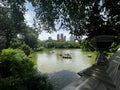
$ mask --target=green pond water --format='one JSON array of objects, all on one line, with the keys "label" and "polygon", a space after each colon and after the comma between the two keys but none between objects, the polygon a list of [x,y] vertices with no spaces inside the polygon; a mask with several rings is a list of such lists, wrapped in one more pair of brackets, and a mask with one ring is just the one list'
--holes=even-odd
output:
[{"label": "green pond water", "polygon": [[[35,62],[37,70],[43,73],[51,73],[58,72],[64,70],[68,70],[76,73],[92,65],[94,62],[96,55],[94,52],[82,52],[82,50],[78,49],[55,49],[53,50],[46,50],[41,52],[33,53],[31,56],[33,61]],[[70,59],[64,58],[60,55],[62,54],[62,55],[66,54],[70,54],[72,58]],[[92,57],[89,57],[90,56]]]}]

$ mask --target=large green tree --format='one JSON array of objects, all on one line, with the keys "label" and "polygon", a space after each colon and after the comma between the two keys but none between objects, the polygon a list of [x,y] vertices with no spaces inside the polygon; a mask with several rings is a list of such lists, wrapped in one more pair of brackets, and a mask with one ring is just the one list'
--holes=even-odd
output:
[{"label": "large green tree", "polygon": [[32,2],[35,7],[36,5],[36,16],[38,20],[38,25],[40,25],[42,29],[51,31],[55,29],[55,25],[58,24],[60,25],[60,28],[67,28],[65,29],[72,31],[70,32],[74,34],[77,36],[85,35],[85,34],[90,37],[98,35],[104,35],[102,34],[110,35],[114,35],[119,36],[120,34],[120,29],[119,31],[120,25],[120,1],[118,0],[33,0],[35,1],[30,0],[28,0]]},{"label": "large green tree", "polygon": [[[11,19],[10,18],[10,11],[9,13],[10,9],[8,8],[0,7],[0,35],[1,39],[4,39],[6,44],[5,43],[4,47],[8,47],[9,43],[10,39],[11,40],[14,27],[13,29],[13,23]],[[11,31],[11,29],[12,29],[12,30]]]},{"label": "large green tree", "polygon": [[35,31],[32,27],[28,27],[28,25],[25,29],[24,33],[22,33],[23,37],[23,39],[27,45],[29,45],[32,49],[37,48],[38,42],[38,35],[37,31]]},{"label": "large green tree", "polygon": [[21,28],[24,21],[24,19],[25,5],[24,7],[25,0],[2,0],[0,3],[0,37],[4,38],[2,37],[4,37],[6,41],[5,46],[5,48],[8,48],[10,45],[10,41],[14,38],[18,36],[16,35],[20,32],[21,32],[22,29]]},{"label": "large green tree", "polygon": [[24,0],[2,0],[0,3],[0,33],[1,45],[0,47],[1,49],[10,47],[11,41],[13,41],[18,38],[20,38],[28,45],[32,48],[36,48],[37,45],[38,31],[35,30],[37,29],[30,28],[30,27],[26,25],[24,15],[26,10],[25,5],[26,1]]}]

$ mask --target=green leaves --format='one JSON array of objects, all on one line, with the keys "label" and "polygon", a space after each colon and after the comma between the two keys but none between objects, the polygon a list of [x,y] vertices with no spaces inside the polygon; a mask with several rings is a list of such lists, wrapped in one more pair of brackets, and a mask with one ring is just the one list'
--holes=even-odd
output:
[{"label": "green leaves", "polygon": [[4,38],[5,39],[5,43],[3,44],[5,44],[3,48],[8,48],[10,45],[10,43],[14,37],[15,39],[17,35],[19,32],[22,32],[22,27],[23,27],[22,25],[24,21],[25,5],[24,7],[25,0],[2,0],[0,3],[4,4],[2,5],[4,6],[0,6],[0,13],[1,11],[0,16],[0,28],[1,26],[0,31],[0,37]]},{"label": "green leaves", "polygon": [[68,42],[64,41],[47,41],[43,42],[45,41],[41,42],[43,41],[39,42],[40,46],[39,44],[39,50],[41,47],[50,48],[80,48],[80,44],[76,42],[66,41]]},{"label": "green leaves", "polygon": [[[9,49],[3,49],[1,55],[2,56],[2,59],[5,59],[5,58],[8,59],[9,58],[9,60],[11,60],[15,58],[16,59],[16,54],[17,56],[24,59],[27,59],[27,56],[24,54],[24,52],[19,49],[15,49],[15,50],[10,48]],[[11,57],[9,58],[9,57]],[[7,57],[7,58],[6,57]],[[11,58],[11,59],[10,58]],[[18,60],[19,60],[19,59]]]},{"label": "green leaves", "polygon": [[25,54],[24,52],[19,49],[9,49],[11,48],[2,50],[2,52],[0,56],[0,90],[5,90],[3,89],[8,90],[52,90],[52,86],[48,79],[47,80],[47,76],[45,75],[40,74],[40,73],[38,74],[34,67],[34,66],[33,62],[29,60],[29,59]]},{"label": "green leaves", "polygon": [[1,76],[3,77],[16,76],[14,77],[19,76],[23,76],[30,73],[29,70],[32,72],[34,70],[33,67],[34,65],[28,58],[24,53],[24,52],[19,49],[6,49],[2,50],[2,52],[0,58],[0,63],[1,61],[0,66],[0,70],[1,68],[0,72],[2,73]]},{"label": "green leaves", "polygon": [[[55,28],[55,24],[54,22],[58,21],[61,26],[61,28],[65,29],[70,30],[72,34],[74,34],[79,37],[80,36],[85,35],[89,35],[87,36],[92,37],[98,35],[105,35],[103,34],[110,35],[114,35],[119,36],[120,34],[119,28],[120,24],[119,22],[120,16],[119,8],[120,10],[119,0],[113,0],[115,1],[109,0],[72,0],[40,0],[38,3],[36,0],[36,13],[38,21],[39,22],[43,22],[39,25],[42,26],[46,25],[48,28],[48,32],[52,26],[52,28]],[[41,29],[42,29],[44,30],[45,29],[41,27]]]}]

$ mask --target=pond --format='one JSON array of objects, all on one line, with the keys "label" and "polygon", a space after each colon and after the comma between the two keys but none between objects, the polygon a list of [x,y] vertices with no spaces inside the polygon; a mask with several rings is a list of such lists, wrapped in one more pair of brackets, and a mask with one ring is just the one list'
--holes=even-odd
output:
[{"label": "pond", "polygon": [[[31,56],[34,56],[34,59],[36,59],[36,64],[37,70],[43,73],[52,73],[64,70],[68,70],[76,73],[92,65],[94,61],[95,57],[95,54],[91,52],[82,52],[82,50],[80,49],[56,49],[52,50],[46,50],[41,52],[33,53],[35,54]],[[64,57],[60,56],[65,54],[69,54],[72,58],[62,58]]]}]

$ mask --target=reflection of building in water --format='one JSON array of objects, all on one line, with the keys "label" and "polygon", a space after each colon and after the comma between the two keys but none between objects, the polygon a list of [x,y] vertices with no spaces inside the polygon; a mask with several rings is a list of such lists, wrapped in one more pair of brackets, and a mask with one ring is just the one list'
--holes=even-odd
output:
[{"label": "reflection of building in water", "polygon": [[66,41],[66,36],[65,36],[62,34],[57,34],[57,40],[60,41]]},{"label": "reflection of building in water", "polygon": [[75,41],[75,36],[73,35],[70,36],[70,41]]}]

